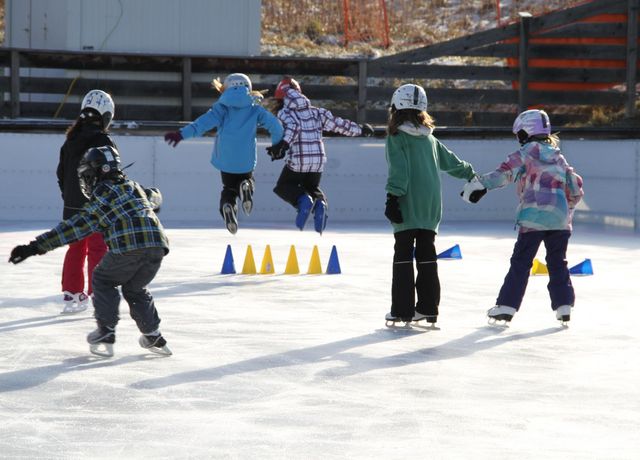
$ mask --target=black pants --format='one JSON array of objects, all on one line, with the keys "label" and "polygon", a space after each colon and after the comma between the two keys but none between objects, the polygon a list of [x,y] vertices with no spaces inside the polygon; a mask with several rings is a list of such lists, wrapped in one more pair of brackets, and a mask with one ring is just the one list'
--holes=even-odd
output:
[{"label": "black pants", "polygon": [[[391,314],[398,317],[407,319],[413,317],[415,311],[428,316],[437,316],[440,299],[440,285],[437,268],[437,256],[434,243],[436,233],[430,230],[418,229],[412,229],[394,233],[395,242],[394,249],[392,287],[392,299]],[[414,278],[414,241],[415,243],[415,259],[417,267],[417,278]],[[417,292],[417,304],[415,301]]]},{"label": "black pants", "polygon": [[134,250],[120,255],[108,251],[94,270],[92,282],[94,298],[95,317],[99,325],[115,328],[119,320],[119,312],[120,294],[117,286],[121,286],[122,294],[129,306],[131,315],[141,333],[149,333],[158,329],[160,321],[151,293],[147,290],[147,285],[154,279],[161,265],[165,252],[163,248],[146,248]]},{"label": "black pants", "polygon": [[228,203],[235,207],[236,205],[237,199],[239,195],[239,187],[241,182],[247,179],[251,181],[253,187],[255,187],[255,183],[253,177],[253,172],[243,173],[229,173],[221,171],[221,179],[223,187],[221,194],[220,201],[219,210],[222,216],[222,209],[224,204]]},{"label": "black pants", "polygon": [[319,187],[322,173],[318,172],[311,172],[303,173],[293,171],[285,166],[282,171],[281,174],[273,191],[282,199],[296,208],[300,196],[306,193],[310,195],[313,200],[322,200],[328,203],[324,193]]}]

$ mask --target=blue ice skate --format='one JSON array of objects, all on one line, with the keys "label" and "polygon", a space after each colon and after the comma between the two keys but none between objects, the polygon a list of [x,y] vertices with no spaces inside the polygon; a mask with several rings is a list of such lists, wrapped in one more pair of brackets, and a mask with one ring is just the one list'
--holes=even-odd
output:
[{"label": "blue ice skate", "polygon": [[315,231],[321,234],[326,227],[328,216],[328,208],[326,202],[323,200],[315,200],[313,211],[314,215],[314,223]]},{"label": "blue ice skate", "polygon": [[302,194],[298,199],[297,206],[297,214],[295,222],[296,226],[302,231],[309,217],[311,210],[313,206],[313,202],[310,196],[306,194]]}]

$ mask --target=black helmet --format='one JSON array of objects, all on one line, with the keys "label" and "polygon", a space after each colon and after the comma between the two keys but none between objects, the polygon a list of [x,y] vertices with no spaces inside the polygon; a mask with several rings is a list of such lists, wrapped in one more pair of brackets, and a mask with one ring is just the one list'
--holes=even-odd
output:
[{"label": "black helmet", "polygon": [[90,198],[97,183],[103,180],[115,178],[121,174],[119,154],[115,147],[108,146],[90,148],[86,151],[79,163],[78,170],[79,183],[82,193],[88,198]]}]

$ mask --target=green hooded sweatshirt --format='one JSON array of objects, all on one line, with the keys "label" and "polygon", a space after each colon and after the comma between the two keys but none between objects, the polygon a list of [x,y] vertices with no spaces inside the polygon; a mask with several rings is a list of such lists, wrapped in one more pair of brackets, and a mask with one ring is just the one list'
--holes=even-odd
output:
[{"label": "green hooded sweatshirt", "polygon": [[394,233],[411,229],[428,229],[437,233],[442,214],[442,203],[440,171],[443,171],[454,177],[469,180],[475,176],[474,168],[468,163],[460,159],[437,139],[432,134],[432,130],[423,126],[418,127],[405,123],[399,127],[399,133],[387,136],[385,149],[388,166],[387,193],[398,196],[403,223],[399,224],[392,223]]}]

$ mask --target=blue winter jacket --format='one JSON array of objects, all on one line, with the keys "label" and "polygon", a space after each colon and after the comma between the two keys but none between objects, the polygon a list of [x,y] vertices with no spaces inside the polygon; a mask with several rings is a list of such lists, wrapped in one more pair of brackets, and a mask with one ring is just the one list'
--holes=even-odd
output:
[{"label": "blue winter jacket", "polygon": [[246,87],[231,87],[226,89],[218,100],[209,110],[194,121],[179,131],[184,139],[200,136],[213,128],[217,128],[211,160],[212,165],[220,171],[230,173],[246,173],[254,170],[257,162],[256,147],[256,129],[263,126],[271,135],[272,144],[279,142],[283,136],[283,128],[277,118],[256,102]]}]

